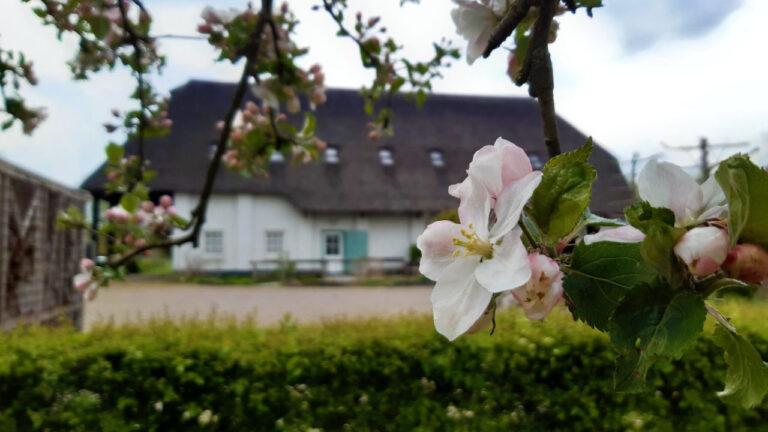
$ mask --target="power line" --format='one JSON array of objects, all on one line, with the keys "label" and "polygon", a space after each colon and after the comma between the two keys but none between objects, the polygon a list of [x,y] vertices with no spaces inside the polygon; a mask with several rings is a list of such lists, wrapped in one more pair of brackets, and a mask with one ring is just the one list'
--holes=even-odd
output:
[{"label": "power line", "polygon": [[700,170],[700,181],[704,181],[710,177],[713,166],[710,162],[710,150],[716,148],[718,149],[743,147],[749,145],[749,142],[719,143],[715,144],[709,143],[705,137],[700,138],[699,145],[689,146],[671,146],[663,142],[661,143],[663,147],[671,150],[687,152],[694,151],[700,151],[700,160],[699,164]]}]

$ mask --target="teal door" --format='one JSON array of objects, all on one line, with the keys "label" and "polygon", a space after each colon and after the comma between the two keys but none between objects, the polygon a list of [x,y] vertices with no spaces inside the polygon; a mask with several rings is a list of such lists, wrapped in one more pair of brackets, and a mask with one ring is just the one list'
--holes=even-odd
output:
[{"label": "teal door", "polygon": [[344,271],[347,273],[354,271],[354,260],[365,258],[368,256],[368,236],[366,231],[343,231],[343,238]]}]

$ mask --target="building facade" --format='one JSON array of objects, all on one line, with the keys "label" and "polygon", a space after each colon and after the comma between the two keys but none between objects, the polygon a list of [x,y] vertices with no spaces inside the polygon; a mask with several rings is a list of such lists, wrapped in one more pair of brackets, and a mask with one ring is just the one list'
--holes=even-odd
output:
[{"label": "building facade", "polygon": [[[215,184],[199,247],[183,246],[173,251],[173,267],[178,270],[194,270],[218,272],[269,271],[288,265],[298,271],[321,271],[325,273],[384,270],[404,265],[410,258],[410,249],[426,225],[441,211],[457,207],[457,202],[447,194],[448,185],[461,181],[475,151],[502,136],[526,149],[536,170],[547,161],[537,104],[528,98],[511,98],[432,95],[421,108],[402,97],[394,97],[391,107],[395,113],[394,137],[373,141],[368,139],[363,101],[356,91],[332,89],[327,92],[328,102],[317,110],[317,136],[330,144],[317,160],[295,167],[278,155],[271,160],[266,178],[245,178],[222,168]],[[218,134],[215,126],[231,101],[234,84],[193,81],[172,91],[169,113],[174,122],[173,131],[167,136],[147,141],[145,153],[159,175],[150,183],[154,196],[166,193],[173,194],[179,215],[188,215],[196,202]],[[600,174],[593,188],[593,212],[605,216],[618,216],[633,197],[614,157],[597,145],[590,160]],[[584,144],[588,137],[560,118],[561,145],[566,152]],[[105,176],[101,167],[83,185],[98,200],[117,201],[103,192]],[[128,142],[129,155],[135,143]]]}]

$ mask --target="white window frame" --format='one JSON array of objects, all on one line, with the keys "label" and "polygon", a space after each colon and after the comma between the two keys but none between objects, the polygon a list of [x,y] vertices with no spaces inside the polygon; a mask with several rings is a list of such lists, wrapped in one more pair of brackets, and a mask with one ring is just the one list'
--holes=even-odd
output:
[{"label": "white window frame", "polygon": [[325,163],[332,164],[338,164],[340,161],[340,152],[338,147],[332,146],[327,146],[324,152],[324,159]]},{"label": "white window frame", "polygon": [[[266,253],[271,254],[281,254],[284,250],[284,231],[280,230],[269,230],[265,232],[265,247]],[[279,246],[278,251],[274,249],[275,243],[273,243],[275,239],[279,239]]]},{"label": "white window frame", "polygon": [[[214,255],[218,255],[223,254],[224,250],[224,234],[222,230],[205,230],[204,233],[204,242],[203,247],[206,254]],[[212,237],[218,237],[218,240],[214,241],[211,240]],[[219,247],[214,247],[217,245]]]},{"label": "white window frame", "polygon": [[388,148],[380,148],[378,153],[380,162],[384,167],[393,166],[395,162],[394,157],[393,151]]},{"label": "white window frame", "polygon": [[445,159],[443,150],[434,149],[429,151],[429,155],[431,163],[435,168],[440,168],[445,166]]}]

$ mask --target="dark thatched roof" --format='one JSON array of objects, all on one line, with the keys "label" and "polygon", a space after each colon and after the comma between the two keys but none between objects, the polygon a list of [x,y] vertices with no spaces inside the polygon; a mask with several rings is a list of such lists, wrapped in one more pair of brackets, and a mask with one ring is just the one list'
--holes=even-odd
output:
[{"label": "dark thatched roof", "polygon": [[[537,105],[532,99],[443,95],[431,95],[420,109],[403,97],[395,97],[392,104],[395,113],[394,138],[376,141],[368,140],[365,125],[369,119],[364,112],[362,100],[355,90],[330,89],[328,93],[328,102],[317,110],[317,136],[339,149],[340,164],[331,165],[319,160],[300,166],[272,167],[270,179],[249,179],[223,169],[215,183],[215,193],[250,193],[283,196],[303,211],[318,213],[404,213],[433,212],[456,207],[456,201],[446,193],[448,185],[462,180],[474,152],[483,145],[492,144],[499,135],[521,146],[530,154],[545,160],[546,156]],[[191,81],[173,91],[168,115],[174,120],[173,130],[168,136],[147,141],[145,153],[159,174],[149,185],[157,191],[196,193],[201,190],[211,147],[217,136],[216,124],[227,110],[235,84],[200,81]],[[599,174],[594,190],[593,212],[609,216],[620,214],[632,195],[614,157],[597,146],[591,159]],[[559,124],[563,150],[575,149],[586,141],[586,136],[561,119]],[[83,188],[99,195],[106,178],[102,166],[83,182]],[[395,162],[390,168],[381,165],[378,150],[383,147],[391,149]],[[443,151],[445,165],[440,169],[432,165],[429,152],[434,149]]]}]

